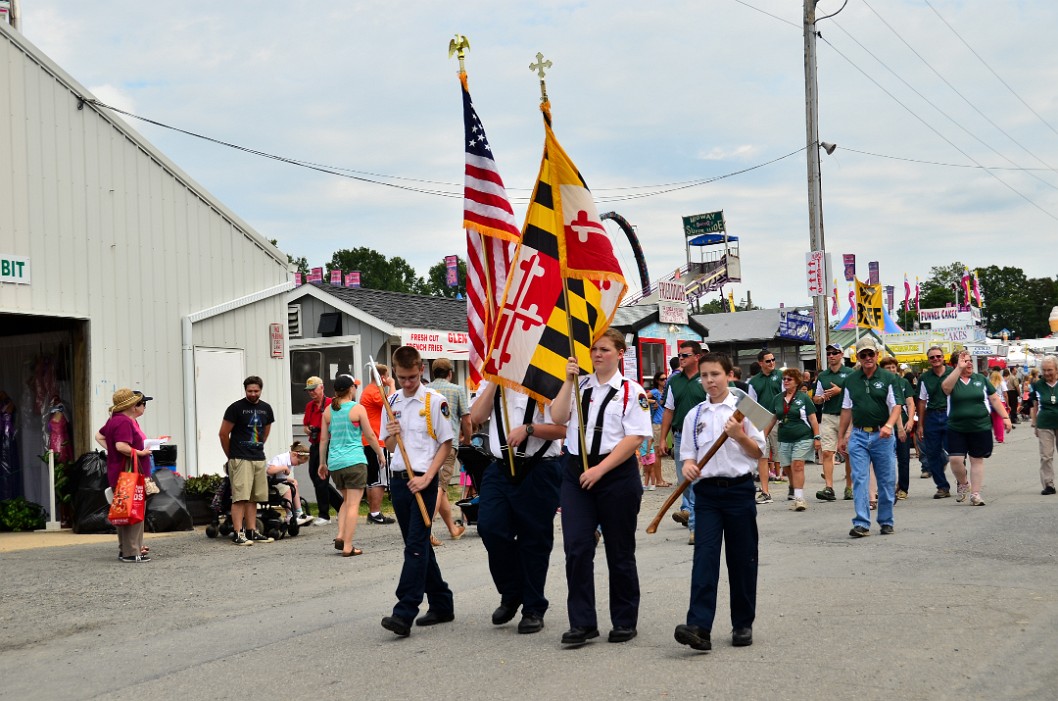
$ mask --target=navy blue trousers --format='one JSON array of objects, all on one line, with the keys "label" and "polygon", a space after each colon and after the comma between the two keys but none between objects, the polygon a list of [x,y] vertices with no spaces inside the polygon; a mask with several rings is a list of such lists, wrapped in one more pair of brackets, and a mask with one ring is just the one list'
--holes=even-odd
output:
[{"label": "navy blue trousers", "polygon": [[711,631],[715,616],[720,567],[721,545],[723,541],[729,580],[732,628],[751,627],[755,619],[758,566],[758,537],[754,482],[749,480],[730,487],[722,487],[699,482],[694,485],[696,517],[690,600],[686,623]]},{"label": "navy blue trousers", "polygon": [[570,627],[597,628],[594,580],[595,530],[601,526],[608,568],[610,589],[610,616],[613,627],[637,627],[640,598],[640,588],[635,556],[635,534],[643,490],[635,456],[608,473],[589,491],[578,485],[582,466],[580,455],[564,455],[565,463],[560,497],[568,592],[567,603]]},{"label": "navy blue trousers", "polygon": [[523,613],[531,613],[542,617],[550,605],[544,593],[550,557],[554,541],[554,517],[558,507],[561,481],[561,463],[558,458],[537,460],[522,481],[515,483],[510,478],[507,462],[495,462],[485,470],[481,485],[478,516],[478,532],[487,551],[490,573],[503,604],[511,606],[523,605]]},{"label": "navy blue trousers", "polygon": [[[430,540],[430,528],[425,525],[416,501],[405,480],[396,478],[391,481],[391,500],[404,542],[404,562],[396,591],[397,603],[394,607],[392,615],[409,623],[416,618],[424,596],[428,599],[429,609],[442,614],[452,613],[454,609],[453,594],[441,574]],[[427,513],[433,513],[438,493],[438,479],[436,475],[430,485],[420,493],[424,501]]]}]

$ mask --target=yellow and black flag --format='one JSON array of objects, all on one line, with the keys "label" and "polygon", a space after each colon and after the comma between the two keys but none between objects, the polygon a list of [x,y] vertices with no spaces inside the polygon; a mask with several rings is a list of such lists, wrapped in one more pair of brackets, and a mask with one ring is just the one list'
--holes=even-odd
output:
[{"label": "yellow and black flag", "polygon": [[549,403],[554,398],[565,379],[566,360],[571,354],[577,357],[583,370],[592,371],[589,349],[609,325],[627,287],[610,238],[600,220],[591,195],[581,175],[557,141],[551,128],[550,107],[546,102],[541,106],[545,122],[545,145],[541,167],[514,262],[510,269],[484,373],[485,377]]}]

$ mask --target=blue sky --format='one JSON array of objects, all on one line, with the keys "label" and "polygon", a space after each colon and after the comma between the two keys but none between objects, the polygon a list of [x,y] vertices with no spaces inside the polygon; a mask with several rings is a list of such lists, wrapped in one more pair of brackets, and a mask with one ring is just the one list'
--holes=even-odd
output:
[{"label": "blue sky", "polygon": [[[457,31],[470,37],[470,89],[512,197],[525,201],[537,172],[543,142],[537,79],[527,68],[538,50],[554,63],[547,80],[557,135],[599,199],[645,190],[618,190],[716,177],[768,161],[805,146],[802,3],[795,0],[511,2],[230,2],[183,5],[104,0],[91,3],[38,0],[23,4],[23,33],[103,101],[159,121],[271,153],[361,171],[448,183],[426,187],[459,193],[463,166],[461,110],[455,60],[447,58],[448,41]],[[1058,241],[1058,77],[1058,3],[1041,0],[996,3],[983,0],[851,0],[840,14],[819,24],[820,139],[840,147],[822,160],[825,237],[837,267],[842,253],[857,253],[862,277],[868,260],[880,260],[883,281],[901,288],[904,273],[925,278],[930,268],[961,259],[972,266],[1013,265],[1034,277],[1055,275],[1053,256],[1039,255]],[[366,246],[408,259],[422,274],[446,254],[462,252],[461,200],[366,184],[262,159],[134,121],[133,125],[195,179],[283,250],[322,266],[336,249]],[[746,174],[662,195],[599,204],[600,211],[616,210],[638,228],[655,279],[684,262],[681,216],[720,209],[742,243],[743,279],[734,296],[768,306],[806,304],[804,254],[808,248],[807,185],[804,153]],[[616,245],[633,288],[637,286],[630,247],[620,239]],[[823,0],[819,15],[839,10],[840,0]],[[943,22],[947,21],[1000,78],[996,77]],[[983,171],[974,164],[1014,170]]]}]

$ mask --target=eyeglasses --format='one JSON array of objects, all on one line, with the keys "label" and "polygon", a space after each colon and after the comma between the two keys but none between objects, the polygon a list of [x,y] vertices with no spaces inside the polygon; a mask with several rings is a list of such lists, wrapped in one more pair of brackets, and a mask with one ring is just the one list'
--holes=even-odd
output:
[{"label": "eyeglasses", "polygon": [[865,349],[858,352],[857,356],[861,358],[870,358],[875,357],[876,353],[875,350]]},{"label": "eyeglasses", "polygon": [[927,356],[929,360],[943,360],[943,356],[941,355],[929,355],[931,356]]},{"label": "eyeglasses", "polygon": [[842,351],[831,350],[826,352],[827,357],[828,356],[834,356],[843,355]]},{"label": "eyeglasses", "polygon": [[146,402],[144,401],[140,401],[142,402],[139,402],[134,406],[139,407],[144,407],[146,406]]},{"label": "eyeglasses", "polygon": [[678,356],[679,358],[684,359],[689,358],[695,355],[694,353],[690,352],[686,353],[679,353]]}]

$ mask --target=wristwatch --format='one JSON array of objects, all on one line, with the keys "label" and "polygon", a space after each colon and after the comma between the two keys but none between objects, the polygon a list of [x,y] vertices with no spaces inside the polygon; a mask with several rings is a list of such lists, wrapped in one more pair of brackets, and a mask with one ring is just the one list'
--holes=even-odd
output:
[{"label": "wristwatch", "polygon": [[526,424],[525,427],[527,436],[532,436],[534,433],[534,429],[533,424]]}]

